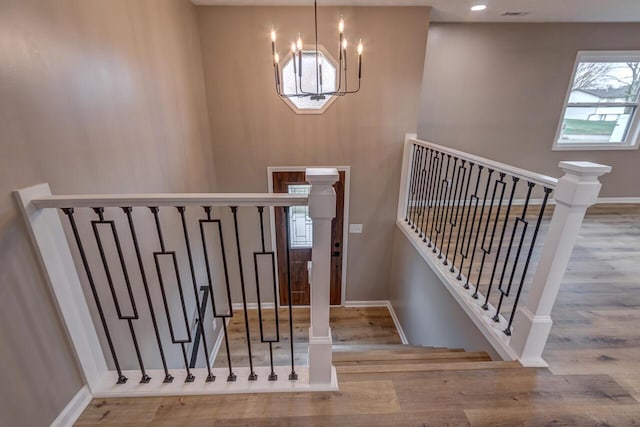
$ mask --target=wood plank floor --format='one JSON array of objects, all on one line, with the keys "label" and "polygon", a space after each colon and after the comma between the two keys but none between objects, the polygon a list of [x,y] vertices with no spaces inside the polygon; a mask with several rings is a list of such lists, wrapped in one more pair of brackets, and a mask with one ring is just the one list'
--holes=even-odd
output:
[{"label": "wood plank floor", "polygon": [[[426,426],[460,425],[495,426],[542,425],[611,426],[640,425],[640,227],[640,206],[619,206],[605,205],[590,209],[552,315],[555,322],[544,357],[550,364],[550,369],[517,368],[375,373],[339,373],[340,392],[318,393],[181,397],[93,400],[76,425],[169,426]],[[350,309],[341,309],[345,318],[351,318],[351,326],[341,329],[339,318],[332,316],[335,340],[350,343],[366,337],[365,329],[373,328],[370,339],[380,345],[398,338],[389,332],[390,318],[385,319],[384,311],[369,316],[363,308],[358,315],[349,313]],[[304,338],[307,325],[301,325],[299,335]],[[233,356],[241,361],[243,356],[232,351]],[[297,337],[293,342],[305,344]]]}]

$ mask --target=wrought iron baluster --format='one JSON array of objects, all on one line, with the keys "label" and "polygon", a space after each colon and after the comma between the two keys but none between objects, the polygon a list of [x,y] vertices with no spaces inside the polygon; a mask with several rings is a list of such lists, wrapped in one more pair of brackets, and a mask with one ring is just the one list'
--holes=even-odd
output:
[{"label": "wrought iron baluster", "polygon": [[429,212],[431,208],[431,202],[429,198],[429,190],[431,183],[431,172],[433,164],[433,160],[434,150],[429,148],[428,155],[428,167],[425,176],[426,183],[424,187],[423,204],[423,213],[420,226],[421,231],[418,238],[423,238],[423,242],[426,242],[426,228],[428,225],[428,220]]},{"label": "wrought iron baluster", "polygon": [[429,149],[423,146],[423,155],[421,160],[419,177],[418,196],[418,205],[416,206],[416,210],[418,214],[416,221],[416,228],[415,232],[419,233],[419,237],[422,237],[422,233],[423,231],[420,226],[424,213],[424,205],[425,199],[424,190],[426,182],[426,169],[428,158],[429,153]]},{"label": "wrought iron baluster", "polygon": [[[481,245],[482,257],[474,294],[472,295],[476,300],[478,297],[478,292],[487,255],[490,255],[492,250],[496,230],[499,219],[499,210],[502,205],[506,183],[503,181],[507,173],[499,172],[499,180],[494,181],[494,183],[491,200],[487,217]],[[496,196],[498,185],[501,187],[498,207],[498,211],[494,219],[490,238],[488,248],[485,247],[488,229],[491,222],[492,215],[495,204]]]},{"label": "wrought iron baluster", "polygon": [[104,313],[98,294],[93,277],[78,230],[77,225],[75,221],[73,208],[63,208],[62,211],[68,217],[72,230],[81,258],[83,265],[99,315],[112,358],[118,375],[117,384],[123,384],[127,382],[127,377],[123,375],[115,350]]},{"label": "wrought iron baluster", "polygon": [[[475,237],[469,266],[464,287],[469,290],[469,283],[474,261],[483,217],[488,195],[491,178],[494,172],[494,169],[488,169],[487,179],[484,192],[483,201],[475,233]],[[475,217],[476,212],[474,208],[474,218],[472,222],[472,229],[470,235],[470,239],[473,232],[473,224],[476,224]],[[476,284],[476,288],[474,294],[472,295],[476,300],[478,297],[478,287]],[[477,207],[477,202],[476,203],[476,209]]]},{"label": "wrought iron baluster", "polygon": [[[457,176],[455,182],[455,186],[453,190],[454,198],[453,203],[455,203],[455,214],[453,214],[454,210],[451,206],[451,214],[449,218],[449,225],[450,230],[446,253],[443,264],[448,265],[449,254],[451,247],[451,243],[453,231],[457,226],[458,222],[460,204],[461,202],[462,189],[466,175],[466,160],[462,159],[461,164],[458,168]],[[454,263],[453,260],[450,271],[454,272]],[[462,176],[462,185],[460,184],[461,174]],[[455,258],[455,250],[454,252],[454,260]],[[451,219],[455,217],[455,220]]]},{"label": "wrought iron baluster", "polygon": [[[104,208],[93,208],[93,210],[100,219],[91,221],[92,227],[107,281],[112,297],[117,314],[119,320],[127,320],[128,325],[134,348],[141,372],[141,378],[140,383],[148,383],[151,379],[147,374],[145,370],[138,342],[133,324],[133,320],[137,320],[139,318],[128,274],[114,220],[108,221],[104,220]],[[112,234],[114,239],[116,250],[122,270],[124,279],[131,305],[133,313],[132,315],[123,315],[115,289],[111,273],[98,229],[99,224],[109,225]]]},{"label": "wrought iron baluster", "polygon": [[507,336],[511,336],[511,329],[515,314],[521,294],[523,286],[531,259],[542,220],[548,201],[549,196],[553,190],[550,188],[544,187],[544,196],[535,227],[527,256],[516,295],[507,327],[503,331]]},{"label": "wrought iron baluster", "polygon": [[411,202],[415,191],[416,179],[415,175],[416,173],[416,166],[417,162],[416,160],[418,145],[413,143],[412,150],[411,162],[412,161],[411,167],[411,171],[409,185],[409,190],[407,196],[407,202],[405,216],[405,221],[411,224],[410,218],[411,216]]},{"label": "wrought iron baluster", "polygon": [[290,260],[290,234],[289,211],[289,207],[284,207],[285,217],[285,228],[286,250],[287,279],[288,301],[289,323],[291,363],[291,372],[289,375],[289,380],[298,380],[298,375],[295,371],[294,360],[294,335],[292,309],[292,288],[291,283]]},{"label": "wrought iron baluster", "polygon": [[424,147],[418,146],[417,150],[416,167],[416,173],[415,177],[416,183],[413,194],[411,210],[411,228],[418,232],[416,224],[417,218],[418,210],[416,206],[419,201],[419,193],[421,181],[421,172],[422,164],[424,153]]},{"label": "wrought iron baluster", "polygon": [[250,374],[248,378],[249,381],[255,381],[258,377],[254,370],[253,365],[251,343],[250,330],[247,305],[242,258],[239,235],[237,212],[238,208],[234,206],[230,207],[233,214],[235,236],[238,260],[239,268],[239,274],[241,287],[241,291],[243,303],[244,317],[249,360]]},{"label": "wrought iron baluster", "polygon": [[169,373],[163,347],[158,327],[157,320],[155,313],[145,270],[140,249],[136,231],[132,216],[132,207],[121,207],[127,217],[130,232],[134,247],[143,285],[152,323],[154,328],[154,332],[158,347],[165,375],[163,382],[166,383],[170,383],[173,381],[174,377]]},{"label": "wrought iron baluster", "polygon": [[[437,237],[438,235],[436,230],[439,217],[440,208],[441,208],[440,198],[442,187],[442,173],[444,154],[440,152],[440,160],[439,169],[437,173],[437,178],[434,183],[434,190],[435,198],[434,202],[435,204],[434,215],[432,219],[430,235],[429,239],[429,243],[433,245],[432,251],[435,253],[437,249]],[[447,165],[445,171],[445,177],[448,172],[448,165],[449,161],[447,159]],[[437,233],[434,236],[434,231]],[[450,158],[450,155],[447,156]]]},{"label": "wrought iron baluster", "polygon": [[[465,209],[467,200],[469,193],[469,188],[475,164],[473,162],[469,162],[469,170],[466,174],[467,179],[465,188],[465,192],[463,200],[462,209],[462,213],[460,219],[461,224],[465,216]],[[470,209],[468,209],[465,224],[464,230],[461,234],[459,231],[456,238],[456,242],[454,250],[454,255],[451,267],[449,271],[452,273],[455,271],[455,262],[457,258],[459,245],[462,239],[464,246],[464,236],[466,235],[468,219],[469,217]],[[461,280],[462,264],[465,258],[462,258],[458,273],[457,280]],[[479,180],[479,176],[476,183],[476,185]],[[456,218],[458,213],[456,209]]]},{"label": "wrought iron baluster", "polygon": [[[455,175],[459,176],[459,172],[457,167],[458,159],[457,157],[454,157],[454,163],[452,167],[451,181],[450,184],[447,176],[448,192],[446,196],[446,208],[444,218],[442,233],[441,244],[440,243],[438,258],[441,259],[443,258],[444,241],[446,233],[447,223],[451,224],[450,223],[450,218],[452,211],[452,191],[455,195],[456,188],[454,188],[453,183],[456,182],[456,187],[458,179]],[[448,264],[446,256],[443,263],[444,265]],[[450,229],[450,236],[451,234],[451,226]]]},{"label": "wrought iron baluster", "polygon": [[[499,241],[496,249],[496,253],[492,268],[489,284],[485,298],[485,301],[482,307],[485,311],[489,309],[488,303],[493,286],[494,279],[498,264],[506,229],[508,222],[513,199],[519,178],[515,177],[512,177],[512,185],[509,199],[504,218]],[[496,214],[496,221],[494,225],[491,243],[493,240],[493,236],[494,236],[497,223],[499,221],[500,211],[502,207],[503,197],[505,186],[502,186],[502,192]],[[492,249],[490,244],[489,251]]]},{"label": "wrought iron baluster", "polygon": [[[525,220],[534,183],[528,181],[528,186],[527,193],[521,215],[515,218],[514,225],[509,242],[502,271],[500,277],[498,289],[500,292],[499,302],[496,308],[496,312],[493,318],[494,322],[499,322],[499,313],[505,296],[508,297],[510,292],[518,261],[528,226],[528,222]],[[513,244],[518,226],[521,222],[523,226],[514,262],[513,263],[509,282],[506,291],[503,288],[503,283],[505,274],[508,267]]]},{"label": "wrought iron baluster", "polygon": [[[207,285],[211,298],[212,311],[215,319],[220,319],[223,329],[223,335],[225,344],[229,374],[227,378],[228,382],[236,381],[237,377],[233,371],[231,357],[227,326],[227,319],[233,317],[233,308],[231,298],[230,283],[221,221],[220,219],[212,219],[212,210],[211,206],[202,206],[206,215],[206,219],[199,219],[199,225],[207,278]],[[220,246],[226,290],[229,314],[220,314],[217,310],[213,288],[213,279],[209,256],[207,249],[204,226],[209,223],[216,224],[217,226],[220,238]]]},{"label": "wrought iron baluster", "polygon": [[203,344],[207,373],[206,382],[211,382],[215,380],[215,376],[212,372],[207,341],[204,328],[204,324],[205,312],[203,311],[199,293],[189,237],[184,206],[178,206],[175,208],[179,211],[184,237],[185,245],[187,253],[192,282],[193,291],[196,303],[196,308],[198,315],[197,319],[198,327]]},{"label": "wrought iron baluster", "polygon": [[438,181],[438,185],[439,189],[437,199],[437,209],[436,213],[437,217],[435,227],[436,234],[434,238],[434,245],[432,251],[434,254],[440,249],[438,246],[438,238],[441,232],[445,231],[441,228],[444,220],[446,203],[443,199],[446,195],[448,184],[448,179],[451,156],[450,154],[447,154],[447,159],[443,178],[442,175]]},{"label": "wrought iron baluster", "polygon": [[[185,344],[191,343],[191,333],[189,325],[181,280],[175,251],[167,251],[165,245],[159,217],[159,207],[148,207],[153,215],[156,227],[160,248],[161,250],[153,253],[160,288],[164,307],[167,318],[172,343],[180,345],[187,374],[185,382],[193,382],[195,378],[190,369]],[[169,255],[171,257],[175,274],[178,291],[187,338],[185,339],[176,339],[167,298],[164,282],[160,265],[160,257]]]},{"label": "wrought iron baluster", "polygon": [[[437,186],[437,176],[442,166],[442,154],[438,151],[434,150],[434,155],[433,166],[429,178],[428,200],[429,204],[429,209],[427,219],[427,224],[425,227],[425,234],[423,242],[427,242],[428,239],[427,247],[432,247],[433,239],[432,233],[437,211],[437,204],[434,204],[435,197]],[[426,232],[427,228],[430,228],[429,236],[427,240]],[[431,217],[431,227],[429,227],[429,217]],[[433,215],[429,214],[433,213]]]},{"label": "wrought iron baluster", "polygon": [[[276,276],[275,255],[273,251],[266,251],[264,221],[264,206],[257,207],[259,215],[261,240],[261,252],[254,252],[254,261],[257,297],[260,332],[261,343],[269,343],[269,352],[271,373],[268,378],[269,381],[275,381],[278,377],[274,370],[273,355],[273,343],[280,343],[279,332],[279,318],[278,307],[275,300],[277,295]],[[265,339],[264,335],[263,324],[262,307],[258,266],[258,255],[267,255],[271,257],[273,292],[275,308],[274,309],[275,314],[276,338]]]},{"label": "wrought iron baluster", "polygon": [[[204,336],[204,333],[201,333],[201,329],[197,327],[194,339],[191,354],[190,364],[190,368],[195,368],[197,361],[197,350],[200,344],[201,336]],[[209,290],[207,286],[200,286],[200,291],[202,292],[202,296],[200,308],[200,312],[206,313],[207,302],[209,293]],[[198,319],[195,320],[199,323]]]}]

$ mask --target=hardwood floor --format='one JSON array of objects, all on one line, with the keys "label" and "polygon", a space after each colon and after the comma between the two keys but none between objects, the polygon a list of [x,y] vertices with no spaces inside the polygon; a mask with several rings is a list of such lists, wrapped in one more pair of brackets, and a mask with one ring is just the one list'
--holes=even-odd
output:
[{"label": "hardwood floor", "polygon": [[[498,362],[485,362],[482,355],[472,355],[478,362],[451,363],[444,360],[442,370],[413,370],[393,371],[403,363],[386,361],[384,372],[374,372],[364,369],[370,363],[353,363],[354,355],[338,355],[340,392],[317,393],[116,399],[96,399],[87,408],[76,425],[169,426],[439,426],[447,425],[508,426],[530,425],[617,426],[640,425],[640,233],[640,206],[620,206],[604,205],[590,209],[553,312],[554,326],[544,355],[551,369],[527,369]],[[365,340],[399,360],[419,366],[409,349],[399,352],[385,345],[399,342],[386,309],[346,309],[332,310],[332,326],[335,340],[357,350],[358,340]],[[303,345],[308,325],[299,324],[294,342]],[[295,308],[294,313],[304,319],[308,314]],[[441,360],[447,357],[433,353],[429,358]],[[481,364],[477,369],[469,369],[469,363]],[[232,351],[234,359],[244,357]],[[235,343],[242,348],[242,337]]]}]

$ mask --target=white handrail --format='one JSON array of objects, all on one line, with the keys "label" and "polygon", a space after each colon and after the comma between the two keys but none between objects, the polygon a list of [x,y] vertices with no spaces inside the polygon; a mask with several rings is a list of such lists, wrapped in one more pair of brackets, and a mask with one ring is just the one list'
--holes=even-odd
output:
[{"label": "white handrail", "polygon": [[308,204],[308,196],[282,193],[160,193],[156,194],[97,194],[75,195],[55,195],[33,199],[32,203],[37,208],[65,208],[98,207],[174,206],[187,205],[228,206],[303,206]]},{"label": "white handrail", "polygon": [[527,170],[485,158],[457,150],[444,146],[421,140],[414,138],[410,138],[408,142],[434,149],[477,164],[482,165],[488,168],[505,172],[511,175],[552,189],[556,187],[559,179],[548,176]]}]

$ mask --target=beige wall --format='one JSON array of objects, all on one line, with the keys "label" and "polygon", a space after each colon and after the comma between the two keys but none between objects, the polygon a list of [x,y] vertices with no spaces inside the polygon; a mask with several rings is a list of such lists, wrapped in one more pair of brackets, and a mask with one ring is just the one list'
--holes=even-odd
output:
[{"label": "beige wall", "polygon": [[266,171],[268,166],[315,165],[348,165],[352,167],[350,208],[350,223],[364,223],[364,233],[349,235],[347,300],[375,300],[388,298],[388,286],[403,137],[405,133],[415,131],[419,90],[422,76],[429,10],[423,7],[319,8],[320,32],[319,41],[333,51],[337,42],[336,32],[339,15],[343,12],[347,25],[346,33],[355,43],[355,35],[361,36],[365,45],[363,84],[361,93],[340,98],[322,115],[298,116],[274,93],[273,74],[270,55],[269,30],[273,24],[279,32],[281,56],[300,30],[306,43],[312,43],[313,8],[307,7],[204,7],[198,9],[217,180],[220,191],[267,191]]},{"label": "beige wall", "polygon": [[603,178],[602,197],[640,197],[638,179],[639,151],[591,151],[553,152],[551,149],[560,118],[576,55],[578,50],[640,50],[640,24],[433,24],[430,29],[426,58],[418,130],[419,138],[557,177],[562,173],[556,166],[560,160],[589,160],[614,166],[613,173]]},{"label": "beige wall", "polygon": [[10,193],[14,189],[48,181],[56,193],[211,191],[215,185],[195,6],[186,0],[1,0],[0,5],[0,344],[0,426],[43,426],[49,424],[81,386],[83,382],[51,297],[40,272],[24,226]]}]

